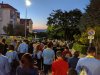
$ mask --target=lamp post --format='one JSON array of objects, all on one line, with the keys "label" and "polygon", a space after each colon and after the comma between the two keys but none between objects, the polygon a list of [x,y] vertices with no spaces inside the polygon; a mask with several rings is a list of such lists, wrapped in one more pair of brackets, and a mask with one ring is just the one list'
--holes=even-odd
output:
[{"label": "lamp post", "polygon": [[27,6],[28,8],[31,4],[31,1],[29,0],[25,0],[25,5],[26,9],[25,16],[25,39],[27,35]]},{"label": "lamp post", "polygon": [[34,32],[35,36],[35,41],[37,37],[37,34],[36,36],[37,32]]}]

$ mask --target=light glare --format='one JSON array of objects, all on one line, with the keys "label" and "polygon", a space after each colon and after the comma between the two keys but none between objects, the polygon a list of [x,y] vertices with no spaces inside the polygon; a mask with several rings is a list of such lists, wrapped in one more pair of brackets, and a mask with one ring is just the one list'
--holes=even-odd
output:
[{"label": "light glare", "polygon": [[26,2],[25,0],[26,6],[30,6],[31,5],[31,1],[30,0],[26,0]]}]

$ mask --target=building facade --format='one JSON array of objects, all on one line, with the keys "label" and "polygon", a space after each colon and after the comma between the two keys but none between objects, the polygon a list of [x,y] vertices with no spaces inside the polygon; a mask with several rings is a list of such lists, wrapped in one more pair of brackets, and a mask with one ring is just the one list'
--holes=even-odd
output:
[{"label": "building facade", "polygon": [[18,9],[16,9],[10,5],[8,4],[6,4],[0,3],[0,34],[5,34],[4,29],[3,31],[3,27],[9,25],[7,24],[12,24],[13,26],[19,24],[20,24],[20,13],[16,10]]},{"label": "building facade", "polygon": [[[20,14],[17,9],[8,4],[4,4],[3,2],[2,3],[0,3],[0,36],[1,34],[6,34],[3,28],[6,26],[8,26],[8,24],[12,24],[13,25],[13,28],[15,25],[24,25],[25,26],[25,24],[26,24],[27,30],[29,33],[32,33],[32,26],[33,26],[33,23],[31,19],[20,19]],[[26,23],[27,22],[27,23]]]},{"label": "building facade", "polygon": [[33,28],[32,30],[33,22],[31,19],[20,19],[20,25],[24,25],[24,27],[26,23],[26,30],[30,33],[32,33]]}]

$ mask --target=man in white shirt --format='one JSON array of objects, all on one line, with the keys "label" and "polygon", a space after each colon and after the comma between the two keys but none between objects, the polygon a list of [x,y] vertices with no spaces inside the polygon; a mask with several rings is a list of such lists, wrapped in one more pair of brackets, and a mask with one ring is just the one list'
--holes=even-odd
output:
[{"label": "man in white shirt", "polygon": [[8,58],[3,55],[2,54],[3,47],[1,43],[0,46],[0,75],[9,75],[10,71],[10,66],[8,60]]},{"label": "man in white shirt", "polygon": [[26,44],[27,40],[24,40],[18,47],[17,52],[18,50],[19,55],[19,59],[21,59],[22,55],[25,55],[23,54],[28,53],[28,46],[27,42]]}]

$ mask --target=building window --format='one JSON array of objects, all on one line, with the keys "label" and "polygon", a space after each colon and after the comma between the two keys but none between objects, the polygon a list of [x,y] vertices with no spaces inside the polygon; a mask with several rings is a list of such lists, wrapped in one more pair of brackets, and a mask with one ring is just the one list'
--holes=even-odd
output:
[{"label": "building window", "polygon": [[13,21],[10,21],[10,24],[13,24]]}]

